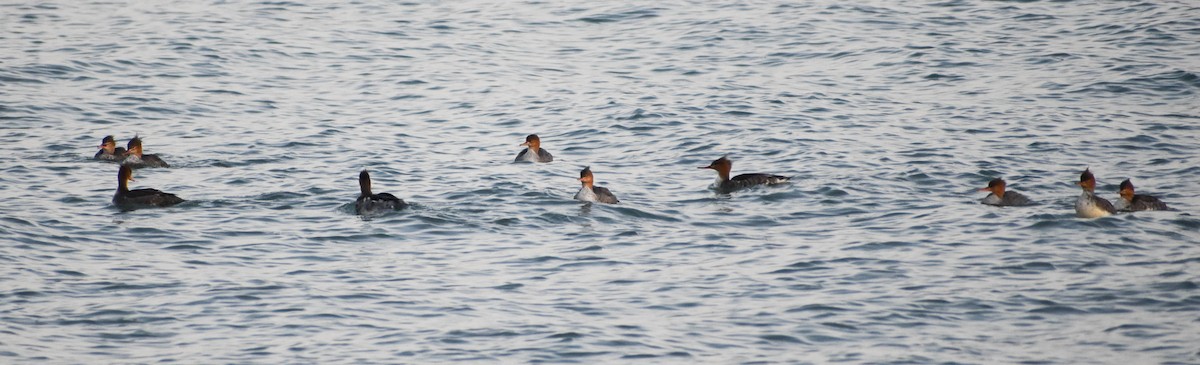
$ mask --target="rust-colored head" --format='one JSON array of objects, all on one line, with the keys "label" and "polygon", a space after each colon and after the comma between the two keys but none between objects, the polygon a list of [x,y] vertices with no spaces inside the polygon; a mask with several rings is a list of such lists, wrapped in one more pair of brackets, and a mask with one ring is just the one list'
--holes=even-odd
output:
[{"label": "rust-colored head", "polygon": [[540,138],[535,134],[529,134],[526,138],[524,143],[520,144],[520,146],[524,146],[528,147],[532,151],[537,151],[540,147]]},{"label": "rust-colored head", "polygon": [[732,162],[725,156],[713,161],[709,166],[702,166],[698,168],[703,169],[712,169],[717,171],[719,175],[722,180],[729,180],[729,176],[732,166]]},{"label": "rust-colored head", "polygon": [[1119,190],[1119,196],[1127,202],[1132,202],[1133,198],[1135,194],[1135,189],[1129,178],[1120,183]]},{"label": "rust-colored head", "polygon": [[112,135],[110,135],[103,138],[102,143],[99,147],[99,149],[103,149],[107,154],[111,154],[115,153],[116,148],[116,144],[115,139]]},{"label": "rust-colored head", "polygon": [[135,135],[127,144],[125,156],[134,155],[140,157],[142,156],[142,141],[139,137]]},{"label": "rust-colored head", "polygon": [[581,169],[579,181],[585,186],[592,186],[594,183],[594,177],[592,172],[590,169],[590,165],[582,170]]},{"label": "rust-colored head", "polygon": [[980,188],[979,191],[988,191],[995,195],[996,197],[1001,198],[1005,195],[1006,183],[1002,178],[996,178],[988,182],[988,187]]},{"label": "rust-colored head", "polygon": [[1096,181],[1094,175],[1090,171],[1090,167],[1080,174],[1080,181],[1076,184],[1080,186],[1085,190],[1089,192],[1093,192],[1095,187]]}]

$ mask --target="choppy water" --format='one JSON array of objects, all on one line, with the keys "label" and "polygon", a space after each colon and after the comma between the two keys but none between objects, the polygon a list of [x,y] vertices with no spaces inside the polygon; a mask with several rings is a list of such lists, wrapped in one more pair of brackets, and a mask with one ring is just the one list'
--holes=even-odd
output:
[{"label": "choppy water", "polygon": [[[429,2],[69,2],[0,4],[0,142],[11,149],[0,174],[0,363],[441,363],[463,361],[527,363],[859,363],[1200,364],[1200,200],[1195,193],[1200,173],[1200,6],[1189,2],[873,1],[861,2]],[[89,160],[102,136],[114,133],[122,144],[136,133],[174,167],[139,171],[134,187],[155,187],[191,200],[178,207],[121,213],[110,205],[117,167]],[[1178,209],[1089,220],[1072,216],[1078,172],[1090,165],[1102,195],[1115,200],[1117,183],[1126,178]],[[795,175],[792,185],[719,196],[706,188],[716,174],[697,168],[729,152],[735,171]],[[391,192],[416,205],[410,210],[369,220],[351,214],[358,170],[372,169],[377,192]],[[981,206],[975,190],[997,175],[1042,204],[1018,209]],[[623,201],[617,206],[586,206],[572,200],[579,170],[587,165]],[[538,133],[557,161],[536,165],[510,163],[528,133]]]}]

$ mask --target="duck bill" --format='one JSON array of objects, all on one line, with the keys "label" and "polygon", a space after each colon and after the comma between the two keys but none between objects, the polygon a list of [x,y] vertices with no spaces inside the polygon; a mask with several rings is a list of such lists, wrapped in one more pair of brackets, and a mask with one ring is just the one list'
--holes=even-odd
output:
[{"label": "duck bill", "polygon": [[526,142],[522,143],[518,146],[523,146],[527,147],[531,145],[530,144],[529,142]]},{"label": "duck bill", "polygon": [[977,191],[982,192],[987,191],[991,191],[991,189],[987,187],[985,187],[977,189]]},{"label": "duck bill", "polygon": [[698,167],[698,169],[711,169],[714,167],[710,166],[702,166]]}]

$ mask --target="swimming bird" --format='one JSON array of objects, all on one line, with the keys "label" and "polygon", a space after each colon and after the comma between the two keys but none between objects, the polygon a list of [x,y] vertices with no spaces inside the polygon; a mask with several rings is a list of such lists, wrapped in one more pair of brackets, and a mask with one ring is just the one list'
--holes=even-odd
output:
[{"label": "swimming bird", "polygon": [[355,203],[356,212],[360,215],[365,215],[406,208],[408,204],[391,194],[387,193],[373,194],[371,188],[371,180],[368,172],[364,169],[359,176],[360,194]]},{"label": "swimming bird", "polygon": [[730,178],[730,171],[733,163],[725,155],[706,166],[701,166],[700,169],[712,169],[717,171],[719,178],[716,184],[716,188],[722,193],[728,193],[745,188],[761,185],[773,185],[785,183],[791,179],[789,177],[778,175],[758,173],[747,174],[743,174]]},{"label": "swimming bird", "polygon": [[521,151],[515,158],[514,162],[549,162],[553,161],[553,156],[548,151],[540,148],[540,138],[535,134],[529,134],[526,138],[524,143],[519,145],[528,147]]},{"label": "swimming bird", "polygon": [[1078,198],[1075,204],[1075,209],[1078,217],[1085,218],[1095,218],[1108,216],[1113,214],[1117,211],[1112,204],[1107,200],[1094,195],[1094,190],[1096,182],[1095,178],[1089,168],[1080,174],[1080,180],[1077,184],[1083,189],[1083,192]]},{"label": "swimming bird", "polygon": [[1154,196],[1146,195],[1135,195],[1134,187],[1129,179],[1125,179],[1119,186],[1119,193],[1124,203],[1123,211],[1136,211],[1159,210],[1169,210],[1166,204]]},{"label": "swimming bird", "polygon": [[156,155],[152,154],[143,154],[142,140],[137,135],[128,142],[125,154],[126,157],[122,163],[136,169],[150,167],[170,167],[166,162]]},{"label": "swimming bird", "polygon": [[167,193],[154,189],[142,189],[128,190],[128,181],[133,181],[133,171],[131,167],[123,165],[119,167],[118,180],[118,188],[112,200],[113,204],[122,210],[132,210],[141,208],[156,207],[165,207],[174,205],[185,201],[174,194]]},{"label": "swimming bird", "polygon": [[578,179],[582,184],[581,188],[574,197],[573,199],[588,202],[597,202],[609,204],[617,204],[619,201],[607,188],[594,186],[594,177],[589,165],[580,172],[580,178]]},{"label": "swimming bird", "polygon": [[102,143],[94,157],[95,160],[119,161],[123,160],[126,149],[122,147],[117,147],[115,139],[112,135],[110,135],[103,138]]},{"label": "swimming bird", "polygon": [[981,188],[978,190],[992,192],[980,201],[982,204],[998,206],[1016,206],[1031,205],[1033,201],[1020,193],[1013,191],[1006,191],[1006,182],[1001,178],[990,180],[987,187]]}]

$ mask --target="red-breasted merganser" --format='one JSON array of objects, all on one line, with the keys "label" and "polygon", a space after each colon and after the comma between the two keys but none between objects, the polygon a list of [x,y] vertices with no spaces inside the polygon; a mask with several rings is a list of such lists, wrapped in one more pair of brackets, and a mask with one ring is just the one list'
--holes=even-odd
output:
[{"label": "red-breasted merganser", "polygon": [[781,184],[787,182],[791,178],[785,176],[759,173],[747,174],[743,174],[730,178],[730,171],[733,163],[725,155],[706,166],[698,167],[701,169],[711,169],[716,170],[719,176],[716,186],[717,190],[723,193],[728,193],[745,188],[760,185],[772,185]]},{"label": "red-breasted merganser", "polygon": [[167,193],[154,189],[142,189],[128,190],[128,181],[133,181],[133,171],[131,167],[122,165],[119,169],[118,178],[118,187],[112,201],[115,206],[122,210],[132,210],[141,208],[156,207],[165,207],[177,204],[185,201],[174,194]]},{"label": "red-breasted merganser", "polygon": [[609,204],[615,204],[620,201],[607,189],[603,187],[594,186],[594,177],[589,165],[581,171],[579,180],[582,184],[581,188],[574,197],[574,199],[587,202],[597,202]]},{"label": "red-breasted merganser", "polygon": [[1148,195],[1136,195],[1130,179],[1127,179],[1120,183],[1119,193],[1124,203],[1124,207],[1120,210],[1127,211],[1165,210],[1169,210],[1167,205],[1156,197]]},{"label": "red-breasted merganser", "polygon": [[1095,218],[1108,216],[1113,214],[1117,211],[1112,204],[1107,200],[1094,195],[1094,190],[1096,182],[1095,178],[1089,168],[1080,174],[1080,181],[1076,184],[1082,187],[1083,192],[1078,198],[1075,204],[1075,209],[1078,217],[1085,218]]},{"label": "red-breasted merganser", "polygon": [[514,162],[549,162],[553,161],[553,156],[547,151],[540,148],[540,138],[535,134],[529,134],[526,138],[524,143],[519,145],[528,147],[521,151],[515,158]]},{"label": "red-breasted merganser", "polygon": [[156,155],[152,154],[143,154],[142,147],[142,140],[136,136],[128,142],[125,154],[126,157],[122,163],[133,168],[160,167],[170,167],[167,163]]},{"label": "red-breasted merganser", "polygon": [[990,180],[987,186],[978,190],[992,192],[980,201],[983,204],[1001,206],[1016,206],[1031,205],[1033,201],[1020,193],[1013,191],[1006,191],[1006,182],[1001,178]]},{"label": "red-breasted merganser", "polygon": [[121,147],[117,147],[114,137],[110,135],[103,138],[102,143],[94,157],[95,160],[119,161],[123,160],[126,149]]},{"label": "red-breasted merganser", "polygon": [[365,170],[359,174],[360,195],[357,199],[355,205],[357,214],[362,215],[366,215],[407,208],[408,204],[391,194],[387,193],[372,194],[371,187],[371,180],[368,172]]}]

